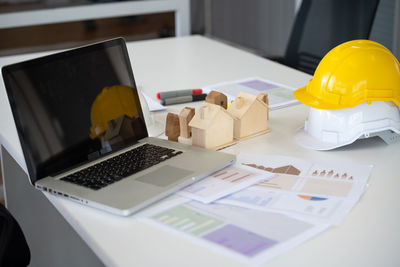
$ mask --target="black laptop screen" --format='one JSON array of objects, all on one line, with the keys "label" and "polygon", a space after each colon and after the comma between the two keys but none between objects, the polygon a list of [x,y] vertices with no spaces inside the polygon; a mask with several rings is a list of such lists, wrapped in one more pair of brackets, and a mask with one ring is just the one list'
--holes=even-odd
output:
[{"label": "black laptop screen", "polygon": [[56,174],[132,144],[138,140],[148,136],[131,67],[124,40],[120,38],[112,40],[4,67],[2,71],[10,103],[30,176],[32,182],[47,176]]}]

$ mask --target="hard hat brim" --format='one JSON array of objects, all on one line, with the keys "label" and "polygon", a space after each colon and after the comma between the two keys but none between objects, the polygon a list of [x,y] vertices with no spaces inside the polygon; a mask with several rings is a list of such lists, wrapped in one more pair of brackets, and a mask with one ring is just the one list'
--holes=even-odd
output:
[{"label": "hard hat brim", "polygon": [[304,126],[303,126],[296,130],[294,137],[296,143],[301,146],[308,149],[323,151],[330,150],[347,145],[351,144],[359,138],[358,136],[352,140],[348,142],[344,143],[329,143],[323,142],[314,138],[305,131]]},{"label": "hard hat brim", "polygon": [[343,107],[337,104],[335,104],[329,103],[318,98],[314,96],[307,92],[307,86],[305,86],[298,89],[293,92],[294,97],[302,103],[310,107],[318,109],[330,110],[337,109],[346,108],[348,107]]}]

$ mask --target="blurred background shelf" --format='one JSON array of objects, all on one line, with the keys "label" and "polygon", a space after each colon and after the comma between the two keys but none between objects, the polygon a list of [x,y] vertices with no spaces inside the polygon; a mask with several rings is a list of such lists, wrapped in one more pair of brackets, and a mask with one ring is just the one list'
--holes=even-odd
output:
[{"label": "blurred background shelf", "polygon": [[111,1],[103,2],[64,0],[66,1],[37,1],[22,3],[15,1],[0,2],[0,56],[30,52],[66,48],[91,42],[121,36],[125,37],[128,41],[149,39],[173,36],[190,35],[190,9],[189,0],[151,0],[129,1]]}]

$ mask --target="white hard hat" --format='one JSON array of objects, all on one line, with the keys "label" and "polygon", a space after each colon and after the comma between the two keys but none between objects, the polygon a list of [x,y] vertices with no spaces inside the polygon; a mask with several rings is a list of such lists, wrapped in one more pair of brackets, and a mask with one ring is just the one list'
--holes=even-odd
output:
[{"label": "white hard hat", "polygon": [[352,108],[339,109],[335,110],[326,110],[310,108],[309,116],[303,127],[297,130],[295,136],[296,143],[306,148],[317,150],[328,150],[347,145],[352,143],[359,138],[366,138],[380,132],[390,130],[400,135],[400,110],[392,101],[375,101],[370,104],[364,102]]}]

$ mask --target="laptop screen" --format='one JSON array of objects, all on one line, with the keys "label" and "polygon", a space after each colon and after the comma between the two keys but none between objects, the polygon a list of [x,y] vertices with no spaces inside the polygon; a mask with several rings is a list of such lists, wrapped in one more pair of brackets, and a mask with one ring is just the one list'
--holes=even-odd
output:
[{"label": "laptop screen", "polygon": [[147,131],[125,43],[122,37],[104,42],[71,50],[48,56],[3,67],[2,72],[11,107],[30,176],[32,183],[39,179],[59,173],[98,158],[109,153],[126,147],[147,136]]}]

